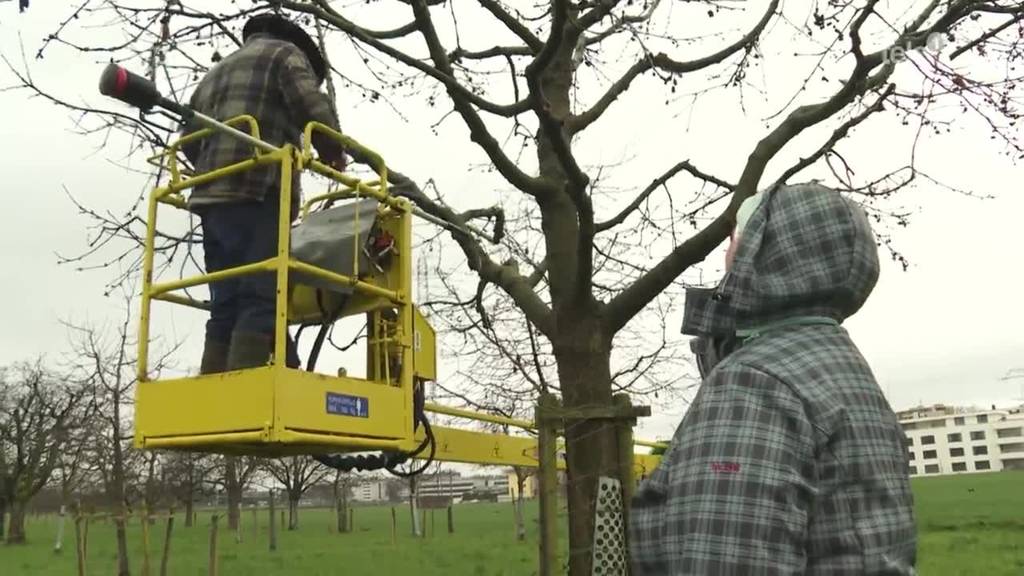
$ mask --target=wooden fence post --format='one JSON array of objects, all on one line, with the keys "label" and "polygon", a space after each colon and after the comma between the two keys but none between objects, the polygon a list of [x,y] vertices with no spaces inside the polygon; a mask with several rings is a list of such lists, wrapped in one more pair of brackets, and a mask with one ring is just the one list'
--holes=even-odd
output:
[{"label": "wooden fence post", "polygon": [[141,519],[143,555],[142,571],[141,569],[142,576],[150,576],[151,567],[150,566],[149,543],[149,513],[148,508],[144,508]]},{"label": "wooden fence post", "polygon": [[348,511],[348,532],[353,534],[354,530],[354,508],[349,506]]},{"label": "wooden fence post", "polygon": [[548,393],[542,393],[539,399],[535,417],[538,432],[539,488],[540,509],[539,570],[540,576],[554,576],[557,572],[556,568],[558,563],[557,548],[558,519],[557,514],[558,489],[557,468],[557,423],[554,413],[560,408],[560,402],[556,397]]},{"label": "wooden fence post", "polygon": [[171,542],[174,521],[173,508],[169,513],[167,520],[163,549],[160,568],[160,576],[167,576]]},{"label": "wooden fence post", "polygon": [[75,518],[75,538],[77,562],[77,570],[78,576],[86,576],[86,561],[83,528],[83,517],[78,513]]},{"label": "wooden fence post", "polygon": [[214,514],[211,519],[211,523],[209,547],[209,565],[208,572],[209,576],[217,576],[218,561],[217,546],[217,540],[219,515]]},{"label": "wooden fence post", "polygon": [[392,529],[392,544],[397,546],[397,515],[396,510],[392,505],[391,509]]},{"label": "wooden fence post", "polygon": [[[634,455],[634,447],[633,428],[636,419],[623,418],[616,421],[619,458],[619,477],[622,488],[623,506],[622,515],[624,526],[628,526],[629,511],[631,500],[635,492]],[[613,396],[613,404],[625,414],[632,410],[632,405],[628,394],[621,393]]]},{"label": "wooden fence post", "polygon": [[450,504],[447,509],[447,513],[448,531],[449,534],[453,534],[455,532],[454,528],[453,515],[453,506]]}]

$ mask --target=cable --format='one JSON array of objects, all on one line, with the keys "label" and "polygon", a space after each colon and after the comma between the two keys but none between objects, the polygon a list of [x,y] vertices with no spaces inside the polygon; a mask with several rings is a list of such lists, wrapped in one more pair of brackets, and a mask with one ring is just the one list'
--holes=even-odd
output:
[{"label": "cable", "polygon": [[[436,455],[436,441],[429,421],[426,417],[424,406],[423,389],[422,385],[418,385],[414,393],[414,417],[415,421],[414,430],[422,423],[425,437],[413,452],[384,452],[379,454],[361,455],[316,455],[312,457],[324,466],[345,472],[358,471],[371,471],[383,469],[395,476],[403,478],[410,478],[424,473],[433,462]],[[397,467],[412,459],[416,459],[429,447],[429,452],[422,465],[410,471],[401,471]]]}]

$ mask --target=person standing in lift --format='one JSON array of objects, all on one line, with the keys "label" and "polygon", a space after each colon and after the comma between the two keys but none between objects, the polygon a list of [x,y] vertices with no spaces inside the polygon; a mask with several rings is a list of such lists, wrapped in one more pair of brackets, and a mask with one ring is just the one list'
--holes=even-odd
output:
[{"label": "person standing in lift", "polygon": [[[219,62],[204,76],[191,97],[190,108],[220,120],[248,114],[256,118],[262,139],[276,146],[287,144],[300,145],[302,132],[311,120],[339,130],[328,96],[318,89],[328,73],[326,62],[312,38],[295,23],[271,13],[254,16],[243,28],[243,46]],[[189,208],[201,217],[206,268],[208,273],[269,259],[277,255],[280,181],[279,164],[261,166],[195,187],[189,199]],[[200,373],[209,374],[267,364],[274,344],[276,278],[273,274],[257,274],[211,283],[211,314],[206,326],[206,337]],[[198,173],[208,172],[253,157],[253,146],[225,134],[216,133],[185,146],[183,151]],[[312,142],[323,159],[337,169],[344,170],[346,159],[341,145],[317,133]],[[292,178],[292,220],[296,216],[300,193],[298,172]],[[289,340],[287,365],[298,366],[297,353]],[[185,135],[203,128],[192,121],[181,128]]]},{"label": "person standing in lift", "polygon": [[833,190],[817,184],[801,184],[762,192],[742,203],[727,257],[726,275],[716,288],[688,290],[682,332],[697,337],[693,342],[703,382],[658,468],[637,490],[631,513],[630,542],[633,576],[775,574],[828,575],[908,575],[916,573],[916,535],[904,434],[868,365],[840,323],[863,307],[879,276],[878,247],[863,209]]}]

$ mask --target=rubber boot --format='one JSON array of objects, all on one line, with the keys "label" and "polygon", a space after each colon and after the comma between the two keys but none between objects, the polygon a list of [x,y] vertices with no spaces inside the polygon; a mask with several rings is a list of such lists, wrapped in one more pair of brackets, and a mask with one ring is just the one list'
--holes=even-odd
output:
[{"label": "rubber boot", "polygon": [[232,338],[227,360],[227,370],[237,370],[265,366],[269,361],[273,346],[273,340],[270,335],[252,332],[237,332],[232,333]]},{"label": "rubber boot", "polygon": [[212,339],[208,336],[205,341],[202,359],[200,369],[200,374],[214,374],[226,371],[228,358],[229,344],[224,342]]}]

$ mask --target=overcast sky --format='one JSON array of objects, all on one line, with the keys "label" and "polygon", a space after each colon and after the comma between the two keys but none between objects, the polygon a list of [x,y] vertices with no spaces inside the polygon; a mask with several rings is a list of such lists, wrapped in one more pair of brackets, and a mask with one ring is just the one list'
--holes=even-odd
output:
[{"label": "overcast sky", "polygon": [[[995,197],[983,201],[925,185],[899,199],[896,205],[915,211],[908,228],[895,231],[896,245],[911,261],[906,273],[882,254],[884,264],[880,282],[863,310],[846,324],[897,410],[922,402],[984,405],[1022,402],[1022,381],[1000,381],[1011,368],[1024,368],[1024,275],[1021,271],[1021,250],[1024,245],[1022,168],[1003,156],[981,124],[967,119],[950,137],[924,141],[918,155],[923,166],[933,177]],[[79,215],[64,193],[65,187],[89,205],[124,212],[144,185],[144,179],[115,165],[124,148],[96,150],[99,140],[74,135],[72,114],[20,91],[0,92],[0,167],[7,204],[0,229],[7,264],[0,269],[0,292],[6,313],[0,328],[0,364],[46,355],[54,359],[66,349],[66,332],[59,320],[103,322],[118,318],[120,300],[103,297],[104,284],[112,277],[112,270],[76,272],[72,266],[58,266],[56,254],[81,251],[87,238],[89,221]],[[765,132],[757,110],[770,110],[773,102],[746,104],[754,110],[749,118],[734,113],[735,101],[703,103],[694,111],[677,102],[663,108],[662,96],[645,97],[656,85],[640,81],[636,92],[625,99],[595,133],[616,139],[580,143],[589,163],[628,161],[621,181],[648,182],[659,168],[689,157],[701,168],[733,180],[754,143]],[[423,106],[403,108],[410,121],[400,121],[385,105],[356,105],[340,95],[344,128],[383,151],[392,164],[421,182],[433,176],[451,203],[461,207],[487,205],[495,196],[492,179],[466,170],[467,163],[484,161],[456,121],[449,121],[436,137],[427,128],[438,116],[417,117]],[[69,50],[54,49],[42,62],[31,62],[36,82],[73,102],[89,101],[117,109],[95,92],[101,64]],[[894,156],[907,154],[907,133],[891,115],[867,123],[844,149],[865,169],[884,166]],[[22,36],[30,54],[63,14],[45,3],[19,16],[11,4],[0,4],[0,51],[20,65],[18,37]],[[182,363],[197,364],[202,338],[202,315],[162,308],[158,314],[159,333],[171,339],[187,338]],[[686,407],[680,402],[642,424],[641,435],[667,436]],[[5,68],[0,71],[0,87],[13,83]],[[677,327],[682,320],[679,309],[671,320]]]}]

